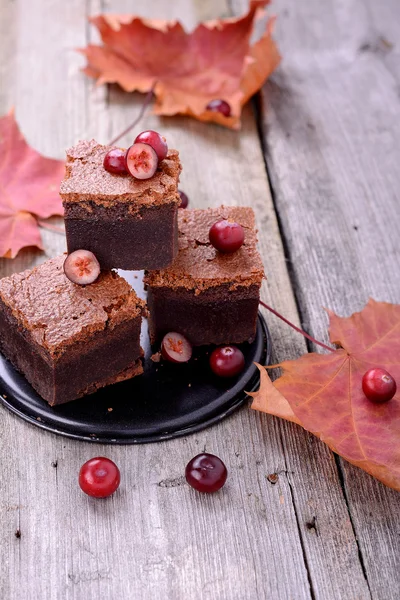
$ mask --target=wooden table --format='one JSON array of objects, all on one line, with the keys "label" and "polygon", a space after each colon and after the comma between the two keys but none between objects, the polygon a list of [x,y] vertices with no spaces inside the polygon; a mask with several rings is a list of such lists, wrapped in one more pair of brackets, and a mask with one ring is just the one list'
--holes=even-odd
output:
[{"label": "wooden table", "polygon": [[[43,432],[1,409],[0,597],[4,600],[111,600],[125,598],[140,600],[368,599],[397,600],[400,596],[400,495],[333,455],[321,442],[298,427],[244,408],[219,425],[190,436],[158,444],[119,447],[90,445]],[[260,94],[257,112],[247,106],[240,134],[184,118],[157,119],[149,115],[140,127],[160,129],[181,152],[184,167],[182,185],[196,208],[219,204],[246,204],[255,207],[260,233],[260,246],[268,277],[261,294],[266,301],[321,340],[327,340],[327,320],[323,305],[345,316],[362,308],[368,297],[400,303],[399,267],[400,183],[400,5],[398,0],[324,0],[277,0],[274,8],[279,17],[276,35],[285,61]],[[143,99],[112,88],[96,87],[78,71],[84,61],[74,50],[97,37],[85,18],[105,10],[179,19],[190,28],[202,19],[243,13],[245,0],[155,0],[151,2],[59,0],[3,0],[0,21],[0,114],[4,114],[14,103],[19,123],[30,144],[49,156],[63,158],[64,149],[84,137],[106,142],[133,120]],[[78,490],[77,473],[82,462],[100,453],[118,462],[124,480],[120,491],[108,501],[92,501]],[[221,493],[209,497],[198,495],[181,480],[186,461],[205,448],[223,458],[231,471],[228,483]],[[16,260],[0,260],[0,277],[38,263],[64,250],[64,237],[42,230],[46,252],[23,251]],[[267,313],[277,359],[293,358],[308,350],[304,339]],[[277,472],[277,484],[267,478]]]}]

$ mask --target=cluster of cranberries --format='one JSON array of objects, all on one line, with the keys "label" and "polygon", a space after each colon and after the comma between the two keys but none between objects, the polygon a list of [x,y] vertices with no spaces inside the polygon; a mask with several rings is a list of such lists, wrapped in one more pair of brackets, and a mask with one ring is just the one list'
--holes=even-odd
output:
[{"label": "cluster of cranberries", "polygon": [[[120,175],[129,173],[136,179],[142,180],[151,178],[155,173],[158,167],[159,162],[165,159],[168,153],[168,146],[165,138],[155,131],[151,130],[147,130],[140,133],[135,139],[133,144],[126,150],[119,148],[114,148],[108,151],[104,158],[103,165],[106,170],[111,173]],[[180,208],[187,208],[189,200],[187,196],[183,191],[179,190],[181,201]]]},{"label": "cluster of cranberries", "polygon": [[155,173],[158,167],[159,162],[166,158],[168,151],[168,146],[165,139],[157,132],[151,130],[147,130],[138,135],[131,146],[126,151],[118,148],[111,149],[105,156],[103,164],[105,169],[110,172],[116,174],[124,174],[128,173],[137,179],[142,180],[151,178]]},{"label": "cluster of cranberries", "polygon": [[[102,457],[95,457],[86,462],[81,468],[79,474],[79,485],[83,492],[92,497],[99,498],[105,498],[110,496],[118,489],[120,482],[120,472],[116,464],[108,458]],[[203,453],[194,457],[187,465],[185,471],[185,475],[187,483],[199,492],[208,493],[216,492],[225,484],[227,477],[227,470],[225,464],[217,456],[207,453]]]}]

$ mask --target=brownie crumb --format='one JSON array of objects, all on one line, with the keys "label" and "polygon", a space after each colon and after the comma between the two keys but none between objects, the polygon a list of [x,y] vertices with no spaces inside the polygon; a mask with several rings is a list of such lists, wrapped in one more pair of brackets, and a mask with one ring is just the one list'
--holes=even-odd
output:
[{"label": "brownie crumb", "polygon": [[156,363],[159,363],[161,359],[161,354],[160,352],[156,352],[151,356],[151,360]]}]

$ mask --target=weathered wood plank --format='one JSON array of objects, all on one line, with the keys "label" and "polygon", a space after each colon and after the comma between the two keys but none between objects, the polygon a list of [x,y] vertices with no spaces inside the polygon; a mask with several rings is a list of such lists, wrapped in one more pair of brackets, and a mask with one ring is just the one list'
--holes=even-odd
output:
[{"label": "weathered wood plank", "polygon": [[[322,445],[296,427],[244,410],[220,425],[190,437],[142,447],[96,447],[53,436],[30,427],[1,410],[1,465],[8,484],[0,505],[3,564],[8,560],[9,571],[0,574],[4,597],[21,600],[21,587],[29,598],[106,598],[122,597],[195,599],[311,598],[309,578],[316,598],[369,597],[358,559],[357,549],[331,454]],[[62,157],[63,149],[85,135],[106,141],[131,121],[142,99],[125,95],[115,89],[95,88],[79,74],[78,67],[82,62],[72,49],[87,42],[84,5],[76,0],[67,4],[54,0],[43,7],[16,1],[17,57],[8,73],[10,94],[2,97],[2,111],[15,101],[21,126],[29,141],[44,152]],[[194,207],[216,204],[250,204],[256,208],[260,230],[260,244],[269,277],[262,296],[295,322],[297,315],[251,111],[247,110],[241,135],[184,119],[160,120],[148,117],[142,126],[163,129],[171,143],[180,149],[185,168],[181,182]],[[231,471],[229,483],[222,494],[208,498],[200,497],[180,482],[186,460],[205,447],[223,457]],[[120,491],[111,500],[99,503],[82,496],[75,481],[80,464],[95,454],[106,454],[118,462],[124,478]],[[189,27],[197,20],[230,12],[224,0],[190,3],[180,0],[168,5],[159,0],[136,7],[144,16],[177,16]],[[278,322],[269,320],[277,355],[281,359],[304,352],[306,344]],[[15,261],[0,261],[1,275],[45,259],[43,254],[25,252]],[[64,239],[46,232],[46,250],[50,256],[63,249]],[[106,7],[115,11],[131,10],[130,3],[118,2]],[[266,475],[279,472],[278,484],[270,484]],[[91,11],[99,12],[101,3],[93,1]],[[14,538],[15,528],[20,527],[22,538]],[[10,17],[2,15],[5,30]],[[308,572],[302,545],[307,549]]]},{"label": "weathered wood plank", "polygon": [[[288,476],[291,493],[298,496],[294,506],[301,537],[311,538],[310,545],[314,549],[308,569],[313,588],[319,591],[320,597],[339,596],[343,592],[350,596],[367,598],[369,594],[358,558],[357,549],[347,511],[338,480],[336,466],[331,453],[321,444],[315,444],[312,438],[297,428],[278,424],[280,435],[285,435],[285,455],[281,477]],[[235,133],[223,132],[218,128],[212,129],[205,134],[203,126],[185,119],[163,120],[163,128],[169,139],[176,140],[175,145],[180,149],[184,166],[182,177],[182,186],[188,193],[194,206],[206,206],[221,202],[251,204],[259,217],[260,241],[263,256],[267,257],[267,271],[269,278],[269,290],[264,292],[275,306],[279,306],[279,296],[286,287],[274,258],[277,248],[271,248],[279,239],[276,229],[275,217],[269,213],[270,203],[269,194],[261,193],[264,177],[249,167],[257,161],[255,152],[248,156],[249,170],[246,174],[247,195],[237,188],[237,180],[233,179],[232,165],[239,164],[238,156],[249,147],[256,134],[252,125],[250,133],[248,117],[239,139]],[[132,100],[116,88],[111,88],[108,108],[114,128],[112,135],[123,129],[131,119]],[[276,349],[278,357],[293,356],[291,347],[293,336],[279,323],[274,323],[273,338],[281,340]],[[319,509],[319,523],[316,529],[310,528],[315,512],[316,499],[330,498],[329,502]],[[212,169],[204,169],[203,156],[208,156],[208,163],[216,166]],[[304,352],[305,346],[302,340],[296,339],[297,348]],[[317,455],[313,472],[309,473],[309,465]],[[222,163],[221,146],[226,162]],[[275,234],[269,233],[273,225]],[[287,444],[286,435],[292,439]],[[282,250],[279,241],[279,254]],[[158,122],[149,120],[150,124]],[[287,310],[281,306],[283,313]],[[333,563],[338,569],[332,568]]]},{"label": "weathered wood plank", "polygon": [[[281,435],[274,422],[244,410],[226,423],[195,436],[161,445],[120,448],[94,447],[47,434],[28,426],[2,410],[2,457],[8,483],[2,500],[0,518],[5,525],[2,549],[9,560],[9,572],[4,574],[4,587],[10,600],[20,598],[22,586],[30,598],[107,598],[124,597],[156,598],[223,598],[286,597],[311,598],[287,477],[282,476],[280,486],[272,486],[264,476],[283,467]],[[121,95],[108,102],[108,93],[94,88],[77,71],[79,58],[71,50],[85,43],[86,27],[82,3],[52,3],[52,7],[29,6],[21,0],[18,4],[18,48],[29,53],[29,64],[10,70],[17,89],[17,115],[28,140],[45,153],[61,156],[64,147],[89,134],[104,140],[134,116],[138,104]],[[235,142],[234,134],[198,125],[186,136],[187,121],[181,120],[168,129],[167,136],[187,155],[196,155],[200,144],[204,153],[211,152],[221,182],[212,177],[202,180],[206,166],[199,157],[193,176],[185,176],[185,186],[193,200],[200,180],[204,198],[215,192],[217,202],[229,197],[240,203],[249,192],[268,191],[251,112],[247,112],[248,133],[245,140]],[[186,461],[204,447],[221,455],[230,467],[230,483],[222,494],[209,498],[200,497],[180,482]],[[79,465],[94,454],[108,454],[120,465],[124,480],[120,491],[109,501],[96,503],[81,495],[76,483]],[[281,290],[285,290],[282,302],[288,313],[296,315],[270,201],[266,211],[259,199],[260,211],[272,241],[269,250],[281,268]],[[217,141],[227,150],[234,141],[235,149],[229,151],[240,159],[249,154],[254,182],[250,191],[237,173],[230,177],[228,157],[221,161]],[[1,261],[2,275],[44,259],[44,254],[25,252],[14,262]],[[204,18],[205,5],[196,4],[192,12],[186,3],[177,3],[177,14],[192,26],[198,15]],[[63,249],[63,239],[53,235],[49,255]],[[51,42],[41,33],[33,47],[30,31],[51,31]],[[19,540],[13,535],[17,526],[22,531]],[[153,14],[166,7],[159,1]],[[50,65],[43,62],[43,56],[51,55]],[[47,79],[49,66],[53,68],[52,79]],[[269,452],[265,452],[264,439],[268,440]],[[25,95],[28,87],[36,92]],[[153,119],[143,125],[156,124]],[[34,84],[46,81],[46,86]]]},{"label": "weathered wood plank", "polygon": [[[342,314],[349,314],[362,308],[368,297],[395,302],[400,302],[400,289],[397,275],[400,255],[398,232],[400,209],[399,141],[400,137],[399,67],[400,7],[396,1],[379,4],[354,0],[346,3],[309,1],[294,4],[288,0],[280,0],[278,6],[280,19],[277,36],[284,58],[282,66],[264,90],[266,158],[275,196],[275,202],[290,258],[290,268],[304,325],[319,339],[327,339],[327,320],[321,306],[327,306]],[[373,598],[392,599],[400,597],[400,537],[399,520],[400,496],[346,463],[340,463],[344,476],[345,493]]]}]

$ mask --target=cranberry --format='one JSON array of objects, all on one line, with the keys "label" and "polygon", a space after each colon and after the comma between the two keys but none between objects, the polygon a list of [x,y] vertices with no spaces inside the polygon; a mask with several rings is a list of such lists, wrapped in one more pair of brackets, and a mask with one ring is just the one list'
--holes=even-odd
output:
[{"label": "cranberry", "polygon": [[362,379],[362,388],[365,395],[371,401],[378,403],[383,403],[392,399],[396,392],[397,388],[396,382],[390,373],[381,368],[370,368],[364,375]]},{"label": "cranberry", "polygon": [[105,498],[113,494],[119,486],[120,482],[120,471],[114,462],[107,458],[103,457],[97,457],[89,460],[81,467],[79,475],[79,484],[83,492],[90,496],[98,498]]},{"label": "cranberry", "polygon": [[226,253],[231,253],[236,251],[243,245],[244,239],[244,229],[240,224],[226,220],[219,220],[210,229],[209,234],[209,238],[212,245],[221,252]]},{"label": "cranberry", "polygon": [[199,492],[210,493],[215,492],[222,488],[226,481],[227,477],[227,470],[225,465],[220,458],[212,454],[206,453],[201,453],[190,460],[185,469],[185,475],[187,483]]},{"label": "cranberry", "polygon": [[189,201],[188,197],[182,190],[178,190],[181,200],[181,203],[179,207],[184,209],[188,207]]},{"label": "cranberry", "polygon": [[211,354],[209,360],[211,369],[218,377],[233,377],[243,371],[245,364],[244,356],[240,349],[235,346],[223,346],[215,349]]},{"label": "cranberry", "polygon": [[181,363],[188,362],[192,355],[192,347],[189,341],[181,334],[174,332],[170,332],[165,335],[162,341],[161,350],[162,357],[166,360],[176,363]]},{"label": "cranberry", "polygon": [[127,150],[125,159],[128,172],[134,177],[141,180],[151,178],[156,172],[158,165],[158,158],[155,150],[149,144],[141,143],[135,143]]},{"label": "cranberry", "polygon": [[207,110],[215,112],[219,112],[228,118],[231,114],[231,108],[229,104],[225,101],[221,99],[214,99],[207,104],[206,109]]},{"label": "cranberry", "polygon": [[153,148],[157,155],[160,162],[165,159],[168,153],[168,146],[164,137],[163,137],[157,132],[152,130],[148,130],[139,134],[134,141],[134,143],[144,143],[149,145]]},{"label": "cranberry", "polygon": [[106,170],[111,173],[118,174],[126,174],[126,170],[125,157],[126,152],[118,148],[114,148],[107,152],[104,158],[103,165]]},{"label": "cranberry", "polygon": [[100,265],[95,255],[91,252],[86,250],[80,249],[69,254],[64,262],[64,272],[67,278],[72,282],[79,285],[87,285],[93,283],[98,277],[100,273]]}]

